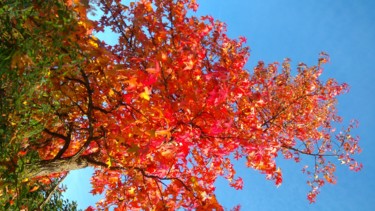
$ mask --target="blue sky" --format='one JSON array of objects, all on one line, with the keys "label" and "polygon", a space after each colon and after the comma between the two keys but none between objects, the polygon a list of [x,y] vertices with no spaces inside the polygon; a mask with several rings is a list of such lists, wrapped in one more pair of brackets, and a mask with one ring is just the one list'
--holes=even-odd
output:
[{"label": "blue sky", "polygon": [[[339,98],[338,111],[344,118],[344,124],[354,118],[360,120],[360,127],[353,132],[361,137],[360,144],[364,151],[356,158],[364,164],[364,169],[358,173],[350,172],[346,166],[338,166],[337,171],[338,181],[336,185],[326,185],[322,190],[315,204],[310,205],[306,199],[308,188],[306,184],[306,176],[301,174],[300,170],[302,165],[280,159],[278,162],[283,171],[284,183],[278,188],[270,181],[265,180],[264,176],[252,170],[244,168],[242,163],[236,165],[238,174],[242,176],[245,183],[244,190],[238,191],[228,187],[227,181],[219,180],[217,184],[217,196],[220,202],[228,209],[240,203],[243,210],[257,210],[261,211],[274,210],[357,210],[365,211],[375,210],[375,148],[373,131],[375,131],[375,85],[375,20],[375,0],[303,0],[234,0],[230,1],[220,0],[201,0],[198,15],[211,15],[227,24],[229,37],[235,38],[241,35],[246,37],[251,48],[251,55],[247,67],[250,71],[260,59],[268,63],[275,61],[281,62],[286,57],[292,59],[294,65],[301,61],[311,65],[316,64],[319,52],[326,51],[331,57],[331,62],[325,66],[323,77],[334,77],[340,82],[346,82],[351,86],[351,91]],[[72,172],[65,182],[69,189],[64,195],[79,202],[79,207],[84,208],[93,203],[99,198],[94,198],[88,193],[90,189],[89,180],[90,170]],[[309,162],[308,157],[301,162]]]}]

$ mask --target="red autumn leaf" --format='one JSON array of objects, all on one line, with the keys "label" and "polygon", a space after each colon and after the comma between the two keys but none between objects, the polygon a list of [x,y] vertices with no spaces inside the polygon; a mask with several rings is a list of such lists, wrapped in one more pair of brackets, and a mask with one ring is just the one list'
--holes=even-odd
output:
[{"label": "red autumn leaf", "polygon": [[242,178],[239,178],[235,180],[235,181],[230,184],[233,188],[234,187],[237,191],[238,190],[243,188],[243,182]]}]

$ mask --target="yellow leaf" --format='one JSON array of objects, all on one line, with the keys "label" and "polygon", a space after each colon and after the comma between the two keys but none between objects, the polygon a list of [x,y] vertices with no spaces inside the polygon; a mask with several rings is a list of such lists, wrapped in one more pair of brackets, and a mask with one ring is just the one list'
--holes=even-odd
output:
[{"label": "yellow leaf", "polygon": [[98,48],[98,43],[90,39],[89,42],[90,45],[96,48]]},{"label": "yellow leaf", "polygon": [[108,160],[106,163],[108,166],[109,169],[111,166],[111,159],[109,157]]},{"label": "yellow leaf", "polygon": [[133,195],[135,193],[135,189],[136,188],[132,187],[128,190],[129,194]]},{"label": "yellow leaf", "polygon": [[156,136],[165,136],[169,139],[171,136],[171,134],[170,129],[166,129],[168,130],[157,130],[156,132]]},{"label": "yellow leaf", "polygon": [[145,87],[144,89],[144,93],[143,91],[139,96],[144,99],[149,101],[150,99],[151,89],[150,91],[148,87]]},{"label": "yellow leaf", "polygon": [[192,177],[191,180],[192,184],[194,187],[198,185],[198,182],[196,177]]},{"label": "yellow leaf", "polygon": [[81,21],[76,22],[79,24],[77,25],[85,26],[87,25],[83,22]]},{"label": "yellow leaf", "polygon": [[109,95],[111,98],[114,94],[114,91],[111,89],[110,88]]}]

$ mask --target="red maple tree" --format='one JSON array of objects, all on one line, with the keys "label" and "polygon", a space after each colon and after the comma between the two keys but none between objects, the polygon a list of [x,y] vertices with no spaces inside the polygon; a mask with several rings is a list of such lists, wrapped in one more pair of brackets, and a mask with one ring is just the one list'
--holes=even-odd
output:
[{"label": "red maple tree", "polygon": [[[99,21],[93,21],[87,17],[90,7],[86,1],[70,0],[57,7],[44,7],[37,4],[32,5],[33,10],[38,11],[39,19],[28,18],[24,27],[31,31],[41,26],[43,21],[62,23],[62,31],[45,33],[43,42],[54,50],[42,51],[52,60],[40,76],[45,82],[36,84],[31,94],[24,96],[22,102],[27,108],[28,120],[36,123],[31,126],[23,126],[22,131],[32,130],[37,125],[40,133],[18,138],[19,131],[13,131],[13,138],[20,144],[17,160],[37,153],[37,159],[25,163],[22,180],[49,184],[52,178],[64,177],[69,171],[92,166],[96,169],[91,181],[93,194],[105,193],[105,199],[96,203],[99,208],[115,206],[117,210],[135,209],[152,210],[173,210],[180,208],[203,210],[223,209],[215,197],[214,183],[219,176],[226,178],[234,189],[242,189],[243,183],[233,167],[233,161],[243,158],[248,168],[256,169],[278,185],[282,184],[282,172],[274,160],[279,156],[299,162],[302,155],[314,158],[315,165],[302,170],[307,174],[311,190],[308,194],[309,201],[314,202],[320,188],[325,182],[335,183],[335,158],[356,172],[362,167],[352,157],[360,151],[357,138],[350,135],[355,122],[341,132],[334,132],[334,125],[342,121],[336,112],[337,96],[348,91],[348,86],[331,79],[324,81],[320,79],[324,65],[330,58],[322,52],[317,65],[310,67],[300,63],[293,77],[289,60],[268,65],[260,62],[251,72],[243,68],[249,56],[245,38],[233,39],[227,37],[225,24],[209,16],[197,17],[188,14],[189,10],[197,10],[196,0],[140,0],[127,5],[117,0],[98,0],[94,7],[104,12]],[[32,72],[45,57],[18,53],[13,55],[9,70],[14,71],[21,77]],[[93,35],[108,29],[119,35],[118,43],[110,46]],[[20,124],[20,110],[8,115],[11,127]],[[54,41],[57,32],[60,37],[59,46]],[[70,17],[70,24],[65,24],[63,17]]]}]

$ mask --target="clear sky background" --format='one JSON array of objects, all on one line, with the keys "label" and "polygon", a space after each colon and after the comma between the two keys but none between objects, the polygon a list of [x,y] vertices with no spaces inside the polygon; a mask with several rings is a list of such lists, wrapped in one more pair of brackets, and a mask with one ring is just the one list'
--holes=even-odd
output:
[{"label": "clear sky background", "polygon": [[[251,49],[251,55],[246,68],[251,71],[258,61],[262,60],[268,63],[276,61],[280,62],[287,57],[292,59],[294,68],[298,62],[303,62],[309,65],[315,65],[320,52],[325,51],[331,56],[331,62],[325,66],[324,78],[334,77],[340,82],[347,82],[352,90],[339,98],[338,112],[344,117],[344,123],[348,123],[352,119],[360,120],[360,127],[353,132],[361,137],[360,145],[364,151],[357,158],[364,166],[363,170],[358,173],[351,172],[346,166],[338,165],[336,174],[338,178],[337,184],[324,186],[315,204],[310,205],[305,197],[309,189],[306,183],[307,177],[300,172],[303,162],[310,162],[308,157],[302,160],[302,164],[296,164],[290,160],[279,159],[278,163],[283,170],[284,182],[278,189],[272,181],[267,181],[263,175],[244,167],[243,162],[236,165],[237,172],[244,179],[245,185],[243,191],[236,191],[228,186],[227,181],[220,179],[217,183],[217,196],[222,205],[228,209],[240,203],[243,210],[255,210],[259,211],[276,210],[319,210],[370,211],[375,210],[375,142],[373,133],[375,129],[375,34],[375,0],[237,0],[197,0],[200,5],[198,15],[210,15],[228,24],[228,35],[233,38],[240,36],[245,36]],[[65,182],[68,187],[65,196],[78,202],[79,207],[83,209],[94,204],[99,197],[94,198],[88,193],[90,189],[89,178],[92,170],[87,169],[71,172]]]}]

